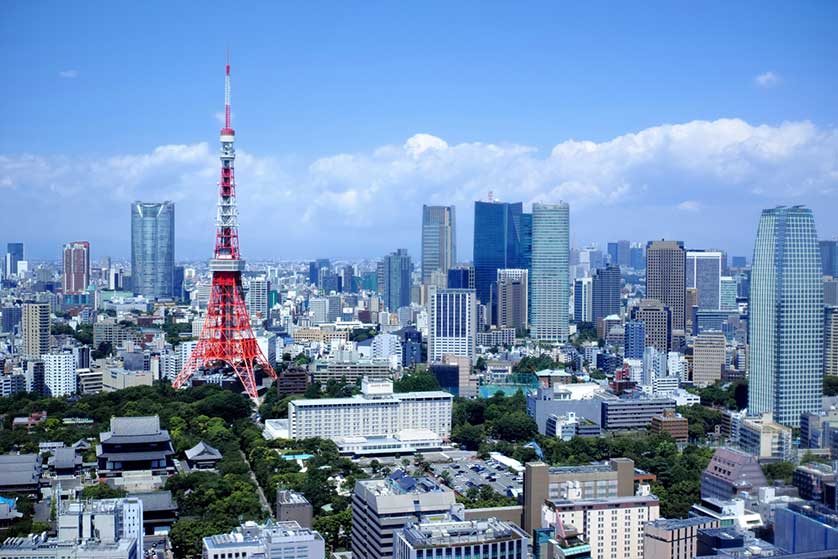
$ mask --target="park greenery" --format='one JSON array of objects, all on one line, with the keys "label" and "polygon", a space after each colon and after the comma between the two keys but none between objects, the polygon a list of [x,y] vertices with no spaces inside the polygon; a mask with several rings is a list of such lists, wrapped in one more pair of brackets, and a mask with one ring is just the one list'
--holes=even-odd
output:
[{"label": "park greenery", "polygon": [[824,396],[838,396],[838,376],[834,375],[825,375],[823,381],[823,392]]}]

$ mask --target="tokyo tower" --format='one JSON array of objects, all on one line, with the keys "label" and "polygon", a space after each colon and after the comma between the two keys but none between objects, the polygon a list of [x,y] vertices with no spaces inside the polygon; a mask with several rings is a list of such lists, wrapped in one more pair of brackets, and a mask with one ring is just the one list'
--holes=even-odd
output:
[{"label": "tokyo tower", "polygon": [[221,169],[216,227],[216,238],[214,256],[210,263],[212,275],[212,284],[205,321],[198,343],[173,383],[174,388],[181,388],[198,369],[225,365],[229,366],[240,380],[249,397],[255,401],[258,397],[254,372],[258,365],[275,380],[277,376],[258,345],[252,329],[244,298],[242,279],[245,262],[241,259],[239,247],[234,169],[235,153],[233,145],[235,133],[231,126],[230,81],[230,65],[228,59],[225,78],[225,123],[220,134],[221,149],[220,153]]}]

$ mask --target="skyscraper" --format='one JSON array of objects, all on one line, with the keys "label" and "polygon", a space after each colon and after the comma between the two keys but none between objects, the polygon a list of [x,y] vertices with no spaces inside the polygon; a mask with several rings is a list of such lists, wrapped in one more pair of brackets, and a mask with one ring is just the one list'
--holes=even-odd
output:
[{"label": "skyscraper", "polygon": [[720,299],[721,279],[723,271],[723,253],[719,251],[686,251],[686,267],[685,272],[686,288],[697,288],[697,304],[701,310],[716,310],[720,308]]},{"label": "skyscraper", "polygon": [[491,286],[496,280],[497,269],[516,268],[529,269],[532,243],[532,217],[523,213],[522,203],[505,203],[492,201],[488,202],[476,201],[475,206],[474,221],[474,259],[476,296],[481,303],[487,304],[490,299]]},{"label": "skyscraper", "polygon": [[455,206],[431,206],[423,205],[422,226],[422,248],[421,261],[422,282],[427,284],[432,272],[439,271],[446,277],[449,269],[456,264],[456,229]]},{"label": "skyscraper", "polygon": [[23,303],[21,328],[22,334],[22,355],[25,360],[40,360],[42,355],[47,354],[49,350],[50,322],[50,303],[32,302]]},{"label": "skyscraper", "polygon": [[574,281],[574,320],[577,324],[585,322],[592,322],[592,277],[580,278]]},{"label": "skyscraper", "polygon": [[749,411],[757,415],[772,411],[775,422],[794,427],[798,427],[801,413],[821,411],[822,406],[824,309],[821,279],[821,263],[814,218],[810,209],[798,206],[763,210],[759,223],[755,245],[751,279],[750,316],[750,348]]},{"label": "skyscraper", "polygon": [[632,321],[638,321],[642,322],[644,327],[645,341],[644,347],[652,346],[662,352],[666,352],[670,350],[672,344],[671,327],[671,314],[669,308],[656,299],[642,299],[638,306],[633,307],[630,314]]},{"label": "skyscraper", "polygon": [[671,313],[671,327],[673,331],[678,330],[683,332],[685,328],[685,273],[686,255],[682,241],[662,241],[650,241],[647,245],[646,298],[655,299],[659,301],[669,308]]},{"label": "skyscraper", "polygon": [[592,308],[591,321],[596,325],[599,320],[611,315],[620,315],[621,311],[621,282],[620,267],[616,265],[609,265],[604,268],[597,269],[592,280]]},{"label": "skyscraper", "polygon": [[738,289],[736,279],[730,276],[722,276],[720,279],[720,301],[719,306],[720,310],[737,310],[737,301],[736,301]]},{"label": "skyscraper", "polygon": [[88,241],[78,241],[65,244],[63,248],[63,265],[64,269],[62,286],[64,294],[80,293],[84,292],[90,283],[90,246]]},{"label": "skyscraper", "polygon": [[528,322],[528,269],[502,269],[498,271],[497,288],[497,326],[501,328],[507,328],[526,329]]},{"label": "skyscraper", "polygon": [[378,280],[381,286],[380,292],[389,311],[396,312],[400,307],[409,306],[411,301],[411,275],[413,271],[413,262],[406,249],[400,249],[384,257],[380,263]]},{"label": "skyscraper", "polygon": [[262,323],[270,318],[270,308],[268,304],[268,294],[270,290],[270,281],[264,276],[253,278],[250,279],[249,286],[247,293],[247,306],[252,320],[258,323]]},{"label": "skyscraper", "polygon": [[319,287],[320,285],[320,274],[321,269],[330,269],[330,259],[318,259],[309,263],[309,281],[310,283]]},{"label": "skyscraper", "polygon": [[475,271],[474,266],[462,265],[449,269],[447,276],[447,287],[450,288],[475,289]]},{"label": "skyscraper", "polygon": [[824,336],[824,374],[838,376],[838,306],[825,307]]},{"label": "skyscraper", "polygon": [[131,273],[133,292],[151,299],[162,298],[170,298],[174,296],[174,253],[175,207],[173,202],[149,203],[136,201],[131,205],[132,225],[132,243],[131,247],[132,269]]},{"label": "skyscraper", "polygon": [[472,358],[475,350],[477,317],[476,303],[474,290],[466,289],[442,289],[432,286],[429,290],[429,300],[428,304],[429,318],[428,362],[438,362],[442,360],[443,356],[448,354]]},{"label": "skyscraper", "polygon": [[23,243],[17,242],[7,243],[7,249],[5,257],[5,272],[7,277],[10,276],[17,275],[18,271],[18,263],[24,259],[24,247]]},{"label": "skyscraper", "polygon": [[531,321],[534,339],[563,342],[568,338],[569,285],[569,207],[566,203],[550,204],[535,203],[533,207],[532,220],[532,268],[531,291]]},{"label": "skyscraper", "polygon": [[838,277],[838,240],[819,240],[819,246],[821,261],[821,274],[829,276]]},{"label": "skyscraper", "polygon": [[626,322],[624,333],[624,355],[626,359],[642,359],[646,345],[644,325],[644,322],[640,320],[631,320]]}]

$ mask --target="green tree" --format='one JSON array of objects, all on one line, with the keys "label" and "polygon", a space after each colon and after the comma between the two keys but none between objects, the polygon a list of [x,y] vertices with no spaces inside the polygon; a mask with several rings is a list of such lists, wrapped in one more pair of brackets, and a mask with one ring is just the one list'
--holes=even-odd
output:
[{"label": "green tree", "polygon": [[114,488],[103,482],[96,483],[98,484],[85,487],[82,491],[81,494],[82,499],[103,499],[118,498],[126,496],[127,492],[123,489],[119,488]]},{"label": "green tree", "polygon": [[793,474],[796,467],[795,463],[780,461],[782,462],[776,462],[764,464],[762,467],[764,473],[769,482],[773,482],[776,480],[783,480],[787,485],[791,483]]},{"label": "green tree", "polygon": [[513,442],[533,440],[537,432],[537,427],[533,419],[524,412],[514,412],[503,415],[494,421],[491,432],[494,437],[500,440]]},{"label": "green tree", "polygon": [[451,437],[452,441],[456,442],[463,448],[469,450],[477,450],[482,441],[485,439],[485,434],[483,428],[477,425],[463,424],[454,428]]},{"label": "green tree", "polygon": [[394,392],[399,393],[411,392],[432,391],[440,390],[441,388],[435,376],[428,371],[423,370],[404,375],[401,379],[394,381]]}]

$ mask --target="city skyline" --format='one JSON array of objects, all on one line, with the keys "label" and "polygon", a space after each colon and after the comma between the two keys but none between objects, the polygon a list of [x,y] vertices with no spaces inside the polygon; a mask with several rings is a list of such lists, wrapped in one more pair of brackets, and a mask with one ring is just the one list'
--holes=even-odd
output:
[{"label": "city skyline", "polygon": [[[249,258],[371,257],[405,246],[419,261],[421,205],[454,205],[458,214],[460,260],[472,259],[473,202],[489,195],[508,202],[568,203],[575,209],[571,245],[629,237],[639,241],[661,238],[682,239],[688,248],[723,248],[731,254],[750,254],[760,210],[769,206],[803,204],[815,209],[823,239],[837,236],[838,227],[825,217],[837,211],[835,166],[838,143],[835,75],[829,68],[838,53],[827,23],[836,6],[803,6],[780,17],[750,5],[707,4],[688,16],[661,4],[654,10],[662,35],[640,45],[635,35],[651,9],[624,10],[618,23],[604,24],[602,9],[537,5],[525,13],[498,5],[482,6],[479,19],[464,7],[451,7],[445,25],[429,25],[429,14],[417,7],[338,10],[348,21],[325,36],[319,15],[304,7],[266,7],[265,14],[237,14],[224,38],[195,32],[210,15],[197,9],[189,29],[155,19],[161,38],[148,46],[145,34],[113,24],[128,14],[141,30],[147,14],[128,7],[99,9],[14,5],[1,25],[9,40],[8,65],[15,76],[7,96],[7,135],[0,143],[3,197],[12,208],[27,208],[52,224],[48,229],[14,211],[0,233],[0,241],[23,240],[34,259],[54,259],[67,239],[89,239],[93,256],[127,257],[130,233],[119,217],[131,201],[173,201],[191,216],[178,224],[176,253],[185,259],[205,259],[212,246],[204,233],[214,220],[214,150],[219,84],[214,68],[228,46],[237,65],[241,160],[240,184],[250,195],[242,201],[242,234]],[[376,39],[398,48],[382,61]],[[715,35],[709,46],[701,38],[699,21]],[[343,231],[337,236],[323,230],[324,222]],[[91,41],[77,44],[77,33],[87,31]],[[272,33],[266,22],[279,24],[284,33]],[[708,218],[725,227],[705,228]],[[395,36],[425,39],[414,44]],[[190,47],[180,50],[181,32]]]}]

